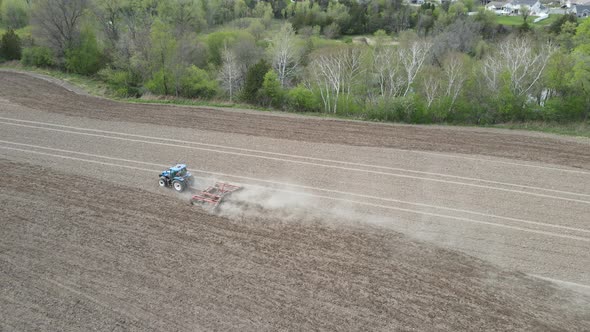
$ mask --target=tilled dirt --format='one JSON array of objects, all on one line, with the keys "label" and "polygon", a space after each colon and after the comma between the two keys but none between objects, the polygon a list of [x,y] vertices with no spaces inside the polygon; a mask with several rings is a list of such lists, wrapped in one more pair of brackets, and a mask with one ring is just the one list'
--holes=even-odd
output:
[{"label": "tilled dirt", "polygon": [[0,329],[11,331],[138,330],[185,331],[206,330],[382,330],[457,331],[470,330],[577,331],[590,330],[590,300],[518,273],[508,272],[471,257],[412,240],[386,229],[341,223],[337,220],[306,222],[252,219],[233,221],[203,213],[183,201],[86,177],[73,177],[47,168],[0,159],[0,171],[7,175],[0,184]]},{"label": "tilled dirt", "polygon": [[274,115],[253,112],[227,111],[205,108],[121,103],[74,93],[50,82],[24,74],[4,71],[0,71],[0,97],[21,105],[50,112],[113,121],[124,121],[180,127],[312,142],[381,147],[475,154],[509,158],[518,160],[543,162],[586,169],[590,169],[590,143],[547,135],[517,132],[511,133],[490,129],[459,129],[450,127],[393,125],[363,122]]}]

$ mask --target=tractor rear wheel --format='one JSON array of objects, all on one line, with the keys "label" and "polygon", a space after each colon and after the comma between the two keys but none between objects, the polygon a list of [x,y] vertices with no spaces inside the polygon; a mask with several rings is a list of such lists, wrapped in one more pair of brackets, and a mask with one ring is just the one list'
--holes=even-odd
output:
[{"label": "tractor rear wheel", "polygon": [[158,183],[160,187],[165,187],[167,182],[167,179],[164,177],[160,177]]},{"label": "tractor rear wheel", "polygon": [[185,190],[186,184],[182,181],[176,180],[172,182],[173,188],[178,192],[183,192]]}]

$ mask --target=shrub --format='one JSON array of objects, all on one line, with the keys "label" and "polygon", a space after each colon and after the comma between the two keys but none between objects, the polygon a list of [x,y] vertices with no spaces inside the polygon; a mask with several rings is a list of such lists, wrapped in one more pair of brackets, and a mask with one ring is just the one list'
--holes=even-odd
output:
[{"label": "shrub", "polygon": [[65,66],[67,70],[84,75],[91,75],[96,73],[102,65],[102,54],[98,47],[97,41],[94,32],[86,28],[81,35],[80,42],[75,46],[67,50],[65,54]]},{"label": "shrub", "polygon": [[320,107],[319,102],[316,97],[311,90],[302,85],[299,85],[287,92],[287,105],[290,110],[295,111],[310,112],[314,112],[319,111]]},{"label": "shrub", "polygon": [[544,108],[542,109],[541,114],[542,120],[559,122],[563,123],[575,121],[584,121],[586,114],[586,102],[585,97],[582,93],[578,95],[572,95],[565,97],[558,97],[548,100]]},{"label": "shrub", "polygon": [[0,43],[0,57],[6,60],[20,60],[22,52],[20,38],[15,34],[14,30],[10,29],[1,37]]},{"label": "shrub", "polygon": [[411,95],[406,97],[399,97],[387,99],[385,98],[378,101],[373,105],[367,105],[367,108],[365,116],[367,119],[380,121],[403,122],[411,123],[420,121],[423,115],[422,116],[421,108],[416,106],[416,101]]},{"label": "shrub", "polygon": [[145,83],[145,87],[152,93],[160,95],[168,95],[173,92],[172,79],[172,74],[164,68],[162,68],[153,74],[151,78]]},{"label": "shrub", "polygon": [[202,98],[209,99],[216,95],[217,91],[217,81],[213,80],[210,80],[209,76],[205,70],[201,69],[194,65],[192,65],[186,69],[184,74],[180,80],[180,95],[189,98]]},{"label": "shrub", "polygon": [[28,66],[45,67],[50,67],[55,65],[54,56],[52,50],[46,47],[30,47],[24,49],[22,53],[21,61],[24,65]]},{"label": "shrub", "polygon": [[138,87],[138,82],[139,78],[134,77],[134,76],[131,72],[119,70],[114,70],[107,68],[99,71],[98,76],[108,84],[109,88],[116,96],[121,97],[138,97],[141,95],[140,91]]}]

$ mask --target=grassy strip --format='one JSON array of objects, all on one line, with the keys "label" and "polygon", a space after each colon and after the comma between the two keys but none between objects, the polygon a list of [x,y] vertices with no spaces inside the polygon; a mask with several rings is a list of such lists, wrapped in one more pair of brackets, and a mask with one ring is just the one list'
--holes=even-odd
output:
[{"label": "grassy strip", "polygon": [[528,130],[562,135],[584,137],[590,138],[590,122],[570,123],[560,124],[562,123],[542,122],[526,122],[524,123],[514,123],[500,124],[492,126],[492,127],[498,128],[524,130]]},{"label": "grassy strip", "polygon": [[[499,24],[507,26],[521,26],[523,23],[523,19],[520,15],[514,16],[510,16],[498,15],[495,20],[496,24]],[[562,14],[552,14],[547,18],[538,22],[533,22],[537,17],[533,16],[529,17],[528,21],[530,26],[538,27],[545,26],[549,25],[558,19]]]},{"label": "grassy strip", "polygon": [[40,74],[59,79],[81,88],[89,94],[102,97],[113,98],[108,93],[107,84],[95,78],[71,73],[67,73],[53,69],[23,66],[19,63],[13,61],[0,64],[0,68],[19,70]]},{"label": "grassy strip", "polygon": [[188,99],[178,98],[170,96],[167,97],[155,96],[154,99],[130,98],[121,98],[109,97],[109,98],[121,101],[132,103],[164,104],[173,105],[192,106],[207,107],[228,108],[245,109],[263,111],[273,111],[270,109],[247,104],[235,103],[231,102],[215,100],[208,100]]},{"label": "grassy strip", "polygon": [[247,104],[235,103],[224,101],[187,99],[172,97],[156,96],[152,99],[140,98],[124,98],[118,97],[111,93],[108,88],[108,84],[98,78],[71,73],[67,73],[59,70],[54,69],[23,66],[13,62],[0,64],[0,68],[19,70],[45,75],[62,80],[82,89],[91,95],[132,103],[169,104],[189,106],[234,108],[254,109],[264,111],[270,111],[270,109],[255,106]]},{"label": "grassy strip", "polygon": [[[185,99],[171,97],[150,99],[124,98],[119,98],[109,93],[108,85],[104,82],[96,78],[64,72],[52,69],[44,69],[33,67],[24,67],[19,64],[13,64],[5,63],[0,65],[0,68],[6,68],[27,71],[45,75],[63,80],[84,90],[92,95],[130,103],[142,103],[208,107],[230,108],[256,110],[263,111],[273,111],[272,109],[254,106],[249,104],[231,103],[224,101],[213,101]],[[524,123],[513,123],[499,124],[486,127],[520,130],[528,130],[570,136],[586,137],[590,139],[590,122],[570,123],[565,124],[550,122],[526,122]],[[298,112],[297,114],[327,118],[349,119],[362,120],[357,117],[323,113]],[[470,125],[462,125],[471,127]]]}]

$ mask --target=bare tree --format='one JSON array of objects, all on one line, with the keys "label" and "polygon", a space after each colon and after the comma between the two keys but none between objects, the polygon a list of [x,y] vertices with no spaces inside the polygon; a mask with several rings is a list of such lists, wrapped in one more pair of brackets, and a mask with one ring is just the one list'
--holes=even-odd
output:
[{"label": "bare tree", "polygon": [[531,13],[531,10],[529,6],[523,5],[520,10],[520,14],[523,19],[523,24],[528,24],[527,20]]},{"label": "bare tree", "polygon": [[343,93],[348,101],[352,89],[357,82],[362,73],[361,60],[362,54],[359,48],[346,48],[335,50],[327,51],[316,56],[310,66],[311,76],[318,88],[326,111],[332,113],[336,113],[338,108],[338,100]]},{"label": "bare tree", "polygon": [[499,88],[499,79],[501,74],[506,73],[509,77],[509,82],[510,90],[517,96],[525,96],[531,93],[531,90],[537,86],[541,78],[551,56],[555,52],[556,47],[549,43],[535,49],[534,45],[528,37],[521,36],[507,39],[500,43],[497,52],[491,54],[485,59],[482,71],[489,88],[495,91]]},{"label": "bare tree", "polygon": [[432,42],[425,40],[413,40],[406,47],[402,46],[398,49],[400,60],[403,65],[406,76],[405,82],[406,86],[403,95],[406,96],[410,91],[412,85],[416,77],[424,63],[432,46]]},{"label": "bare tree", "polygon": [[316,57],[309,68],[311,69],[311,75],[320,92],[321,97],[324,105],[324,110],[331,113],[336,113],[337,109],[337,104],[341,88],[342,78],[342,63],[331,54],[324,54]]},{"label": "bare tree", "polygon": [[477,44],[481,39],[482,24],[476,21],[471,17],[458,17],[454,22],[447,26],[434,37],[431,53],[433,62],[441,66],[444,56],[449,52],[455,52],[468,53],[473,51]]},{"label": "bare tree", "polygon": [[379,92],[381,97],[389,98],[398,96],[401,91],[405,81],[402,72],[399,59],[399,54],[396,47],[391,46],[377,48],[373,53],[373,72],[377,79],[377,83],[379,88]]},{"label": "bare tree", "polygon": [[65,55],[65,50],[72,46],[78,37],[80,20],[88,4],[88,0],[37,0],[33,5],[32,20],[36,34],[40,35],[59,56]]},{"label": "bare tree", "polygon": [[230,101],[233,101],[233,97],[238,91],[241,86],[242,80],[243,72],[238,63],[237,58],[233,51],[229,50],[226,43],[224,49],[222,53],[222,64],[219,75],[219,79],[221,83],[222,88],[229,94]]},{"label": "bare tree", "polygon": [[360,48],[356,47],[350,47],[342,50],[339,55],[342,59],[343,63],[343,86],[347,101],[349,99],[353,88],[358,81],[359,76],[361,76],[364,70],[361,65],[362,52]]},{"label": "bare tree", "polygon": [[439,97],[441,88],[441,83],[440,78],[436,76],[434,72],[430,72],[422,81],[422,89],[426,98],[427,103],[427,107],[430,107],[435,100]]},{"label": "bare tree", "polygon": [[270,48],[270,54],[272,66],[278,74],[278,77],[282,87],[284,87],[288,79],[292,76],[299,65],[301,58],[301,51],[299,47],[297,47],[295,33],[290,23],[285,23],[272,40],[272,44]]},{"label": "bare tree", "polygon": [[449,111],[451,111],[458,97],[462,90],[464,83],[467,78],[467,74],[465,68],[465,64],[464,55],[460,53],[449,53],[446,57],[443,63],[442,71],[446,80],[446,94],[450,99]]},{"label": "bare tree", "polygon": [[114,48],[118,41],[120,36],[120,30],[119,23],[122,13],[122,6],[120,0],[94,0],[93,13],[102,27],[103,32],[111,48]]},{"label": "bare tree", "polygon": [[486,57],[483,61],[482,69],[482,74],[487,86],[491,91],[496,92],[498,91],[500,83],[500,79],[501,73],[503,69],[503,64],[500,58],[494,54]]}]

